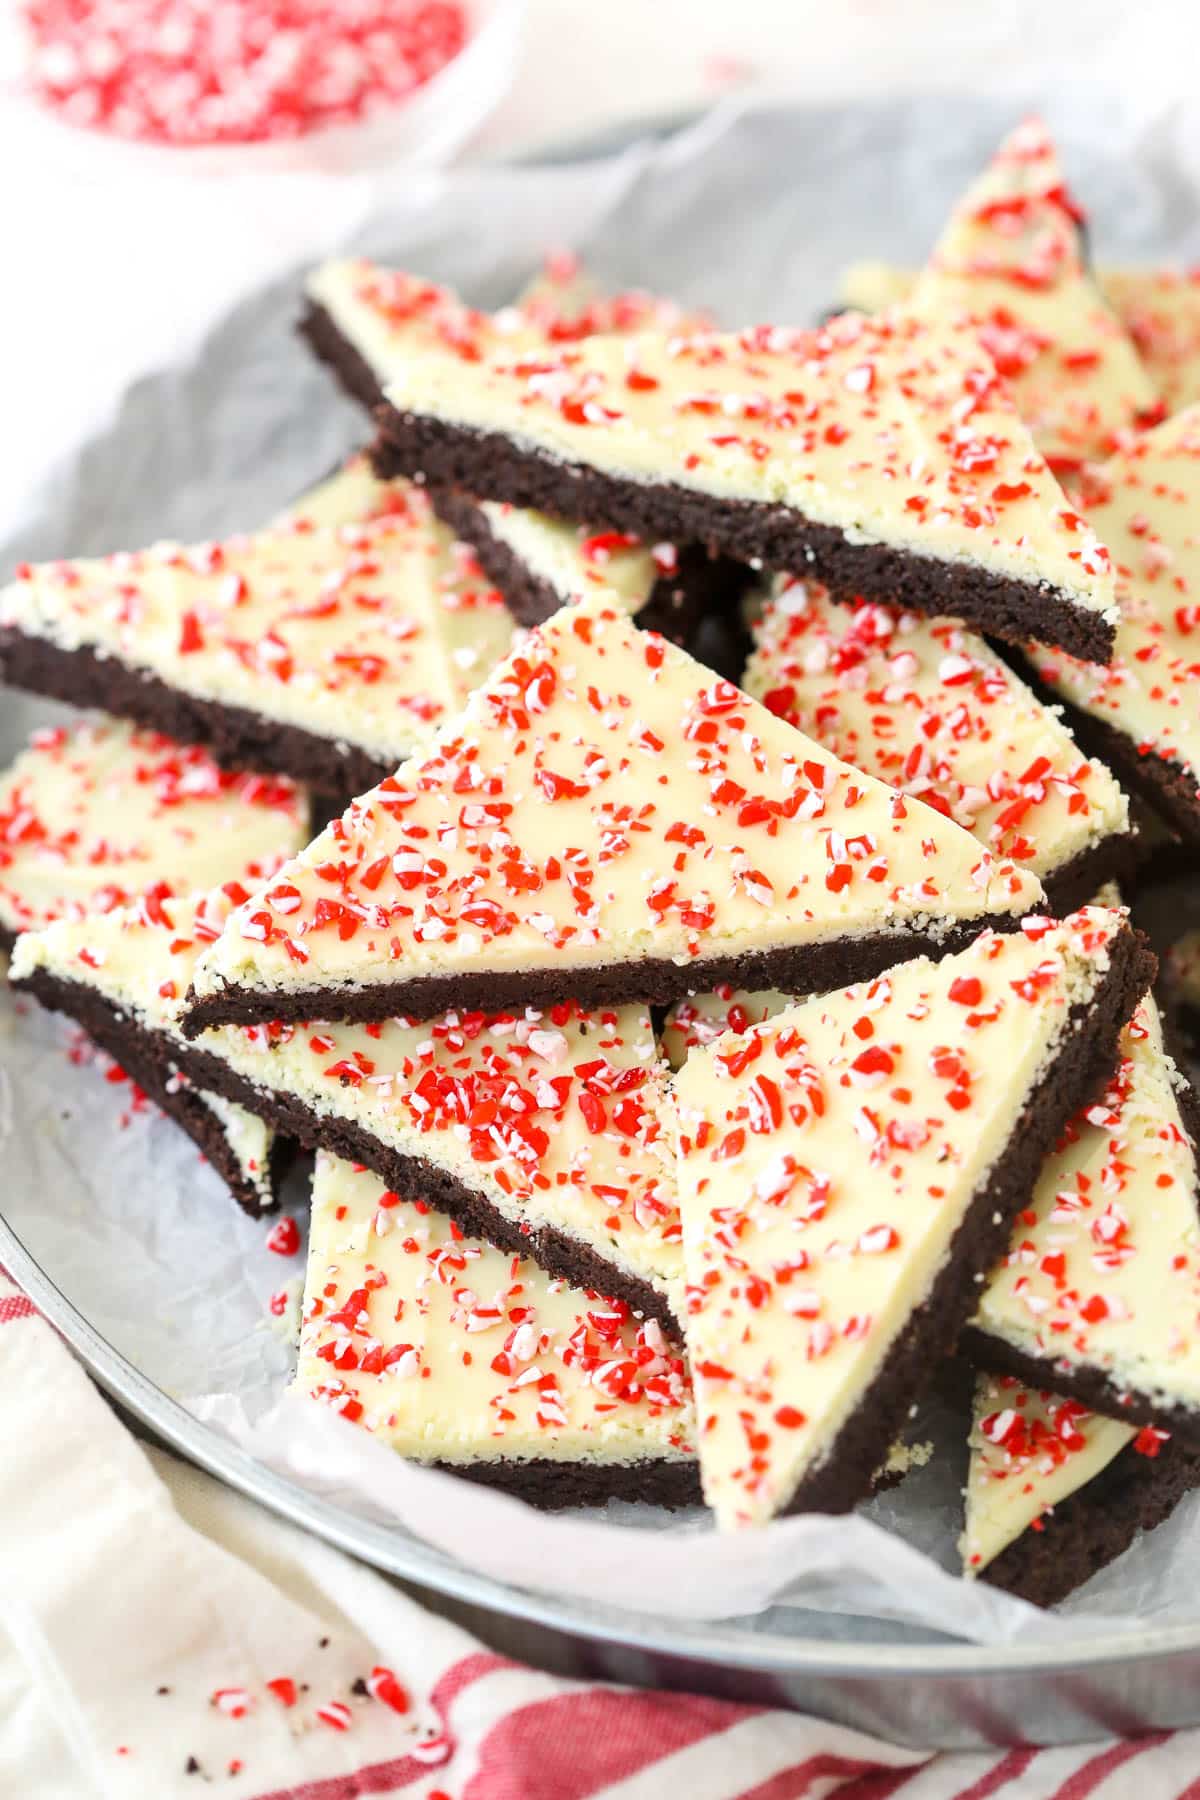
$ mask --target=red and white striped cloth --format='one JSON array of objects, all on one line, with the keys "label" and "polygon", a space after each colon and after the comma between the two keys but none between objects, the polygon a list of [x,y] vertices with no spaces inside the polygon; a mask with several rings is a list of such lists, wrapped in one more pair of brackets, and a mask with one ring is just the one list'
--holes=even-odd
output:
[{"label": "red and white striped cloth", "polygon": [[142,1450],[26,1298],[0,1277],[0,1793],[36,1800],[195,1800],[211,1786],[231,1800],[344,1800],[401,1794],[414,1800],[652,1800],[675,1792],[694,1800],[985,1800],[1113,1800],[1137,1790],[1138,1800],[1200,1800],[1200,1732],[1068,1748],[928,1756],[793,1714],[685,1695],[635,1691],[550,1677],[495,1654],[385,1580],[167,1456]]}]

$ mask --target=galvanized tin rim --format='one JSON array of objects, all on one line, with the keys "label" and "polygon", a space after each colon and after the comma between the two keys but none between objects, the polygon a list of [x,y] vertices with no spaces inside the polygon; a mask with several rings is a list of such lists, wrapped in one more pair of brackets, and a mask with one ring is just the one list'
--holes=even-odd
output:
[{"label": "galvanized tin rim", "polygon": [[1027,1646],[852,1644],[771,1636],[716,1620],[673,1629],[661,1620],[580,1606],[509,1586],[470,1569],[400,1531],[394,1532],[316,1497],[259,1462],[192,1415],[119,1353],[65,1296],[0,1213],[0,1263],[66,1341],[99,1384],[148,1429],[193,1462],[271,1510],[373,1566],[466,1603],[556,1630],[680,1659],[697,1658],[770,1673],[872,1678],[901,1675],[911,1678],[1082,1670],[1141,1656],[1182,1654],[1200,1649],[1200,1626],[1177,1626]]}]

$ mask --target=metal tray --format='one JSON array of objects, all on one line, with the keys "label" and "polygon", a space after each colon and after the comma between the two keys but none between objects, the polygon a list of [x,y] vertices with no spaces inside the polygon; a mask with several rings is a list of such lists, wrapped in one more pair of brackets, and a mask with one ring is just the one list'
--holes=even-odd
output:
[{"label": "metal tray", "polygon": [[[1099,1635],[1082,1620],[1077,1641],[1032,1647],[985,1648],[847,1621],[796,1613],[717,1623],[668,1621],[527,1593],[482,1576],[410,1536],[331,1505],[264,1467],[194,1416],[115,1349],[56,1284],[51,1258],[37,1259],[0,1215],[0,1260],[102,1385],[141,1428],[259,1502],[371,1564],[411,1584],[501,1648],[562,1671],[797,1708],[898,1741],[925,1747],[1067,1742],[1200,1722],[1200,1624]],[[246,519],[261,461],[268,471],[251,500],[264,517],[301,485],[293,471],[315,478],[361,428],[332,401],[322,378],[285,341],[297,294],[293,277],[244,303],[211,334],[187,365],[139,382],[108,431],[73,460],[2,559],[104,550],[155,533],[197,536]],[[813,163],[822,199],[808,204],[811,253],[799,279],[784,259],[798,316],[830,299],[843,248],[814,222],[838,203],[837,171],[851,156],[873,217],[858,241],[882,254],[916,254],[935,229],[942,198],[982,160],[1017,108],[937,102],[937,148],[927,153],[939,176],[926,217],[899,216],[890,192],[895,163],[928,133],[929,107],[916,101],[798,115],[762,114],[738,127],[762,178],[781,167],[780,138]],[[711,201],[730,221],[732,251],[714,266],[692,216],[655,212],[653,188],[634,189],[639,225],[680,269],[682,292],[737,317],[736,234],[753,205],[731,177]],[[1145,255],[1170,247],[1194,258],[1199,247],[1172,227],[1172,160],[1159,144],[1139,171],[1106,172],[1115,250]],[[1111,152],[1111,114],[1099,108],[1104,134],[1053,116],[1076,156],[1097,175]],[[430,225],[429,268],[470,282],[470,246]],[[665,267],[622,267],[626,238],[610,227],[599,235],[609,274],[670,285]],[[500,300],[528,260],[517,234],[509,267],[474,281],[480,300]],[[620,149],[625,135],[546,154],[547,162]],[[361,238],[362,249],[387,255],[386,220]],[[1120,236],[1119,222],[1150,219],[1150,243]],[[247,442],[247,408],[257,421]]]}]

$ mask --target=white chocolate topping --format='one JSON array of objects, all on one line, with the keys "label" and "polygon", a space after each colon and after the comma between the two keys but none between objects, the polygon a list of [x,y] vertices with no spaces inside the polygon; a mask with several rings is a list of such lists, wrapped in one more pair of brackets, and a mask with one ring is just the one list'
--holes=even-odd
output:
[{"label": "white chocolate topping", "polygon": [[[600,585],[618,596],[635,613],[645,603],[658,577],[672,575],[678,560],[674,547],[665,543],[648,550],[639,540],[626,534],[567,523],[536,512],[498,503],[480,502],[480,509],[490,530],[536,578],[553,588],[563,604]],[[407,508],[419,491],[401,479],[382,480],[373,473],[365,454],[357,453],[337,473],[298,500],[278,521],[285,526],[301,519],[318,526],[351,525]]]},{"label": "white chocolate topping", "polygon": [[1121,615],[1112,663],[1105,666],[1087,664],[1040,646],[1033,653],[1039,675],[1064,697],[1131,738],[1139,756],[1156,755],[1182,765],[1186,783],[1200,787],[1200,504],[1200,404],[1172,418],[1090,473],[1082,502],[1110,545],[1117,571]]},{"label": "white chocolate topping", "polygon": [[363,1427],[405,1457],[452,1464],[539,1459],[617,1464],[693,1456],[694,1415],[684,1362],[653,1321],[639,1326],[621,1304],[592,1296],[550,1277],[534,1263],[462,1235],[451,1222],[422,1204],[388,1192],[377,1177],[322,1153],[317,1159],[297,1387]]},{"label": "white chocolate topping", "polygon": [[433,973],[578,970],[654,957],[695,964],[700,988],[705,957],[915,928],[936,935],[954,921],[1029,910],[1041,892],[1034,877],[993,861],[960,827],[851,769],[653,633],[637,631],[622,609],[600,594],[551,618],[481,687],[430,752],[357,801],[239,913],[195,972],[198,997],[232,984],[262,994],[327,987],[333,1016],[339,994]]},{"label": "white chocolate topping", "polygon": [[441,356],[415,357],[397,373],[387,397],[396,409],[472,430],[499,432],[527,451],[638,483],[667,482],[707,495],[786,507],[813,523],[834,527],[854,544],[882,544],[906,553],[982,569],[1039,587],[1049,610],[1066,605],[1107,619],[1115,616],[1107,553],[1069,505],[1021,422],[973,327],[897,314],[875,321],[848,314],[813,333],[764,326],[733,334],[593,338],[561,349],[495,352],[479,361],[454,363]]},{"label": "white chocolate topping", "polygon": [[1200,401],[1200,272],[1195,268],[1110,268],[1099,271],[1100,284],[1131,336],[1170,415]]},{"label": "white chocolate topping", "polygon": [[488,584],[470,553],[433,517],[425,495],[396,487],[389,513],[354,526],[310,527],[307,520],[227,542],[186,548],[171,543],[94,560],[27,566],[0,598],[0,621],[69,651],[84,648],[150,674],[199,700],[241,708],[396,763],[431,736],[510,646],[513,625],[498,593]]},{"label": "white chocolate topping", "polygon": [[1116,1421],[1088,1412],[1079,1401],[1023,1387],[1014,1377],[980,1376],[975,1388],[964,1531],[958,1543],[966,1576],[977,1576],[1028,1529],[1045,1530],[1045,1515],[1100,1474],[1132,1442],[1145,1443],[1145,1454],[1156,1454],[1162,1435],[1150,1430],[1140,1434]]},{"label": "white chocolate topping", "polygon": [[[1133,341],[1153,386],[1170,415],[1200,400],[1200,270],[1193,268],[1107,266],[1097,269],[1096,280],[1107,301]],[[918,277],[917,271],[865,260],[846,267],[839,281],[839,296],[843,306],[872,313],[908,303]]]},{"label": "white chocolate topping", "polygon": [[1086,267],[1081,214],[1068,192],[1054,145],[1040,120],[1028,119],[1013,131],[955,209],[925,271],[918,278],[908,304],[921,317],[972,319],[1041,451],[1060,472],[1076,472],[1083,459],[1109,455],[1124,433],[1161,415],[1158,394],[1130,339]]},{"label": "white chocolate topping", "polygon": [[788,1505],[806,1474],[820,1470],[848,1419],[862,1406],[911,1316],[927,1300],[963,1217],[1013,1139],[1031,1092],[1063,1046],[1071,1006],[1089,1001],[1103,976],[1122,915],[1093,907],[1060,924],[1033,918],[1014,936],[985,934],[967,950],[933,965],[923,958],[894,968],[875,981],[799,1004],[745,1033],[693,1051],[675,1081],[680,1149],[679,1195],[687,1286],[687,1340],[696,1387],[701,1467],[706,1497],[723,1529],[763,1523]]},{"label": "white chocolate topping", "polygon": [[414,356],[432,356],[455,363],[470,363],[496,349],[524,349],[577,340],[598,332],[622,334],[644,329],[675,330],[696,324],[697,314],[688,315],[674,303],[639,291],[602,295],[552,281],[536,283],[517,304],[492,315],[467,305],[453,290],[362,258],[330,261],[313,270],[306,282],[308,299],[321,306],[383,386]]},{"label": "white chocolate topping", "polygon": [[321,1119],[349,1120],[392,1150],[429,1162],[487,1200],[512,1225],[562,1232],[626,1275],[648,1283],[681,1313],[682,1260],[672,1158],[664,1124],[665,1076],[649,1020],[636,1006],[586,1013],[566,1004],[542,1013],[529,1009],[520,1015],[453,1014],[422,1024],[225,1027],[204,1033],[198,1041],[270,1097],[273,1091],[295,1096]]},{"label": "white chocolate topping", "polygon": [[779,578],[754,631],[755,647],[744,678],[747,691],[844,760],[945,812],[998,855],[1011,859],[1044,879],[1104,838],[1129,831],[1128,802],[1107,769],[1081,752],[1053,709],[1042,704],[982,639],[953,618],[926,618],[877,605],[839,606],[820,585]]},{"label": "white chocolate topping", "polygon": [[230,876],[255,885],[308,838],[308,806],[298,787],[283,778],[222,772],[204,751],[110,719],[37,733],[0,779],[0,928],[13,932],[35,929],[60,916],[72,918],[118,906],[149,890],[183,892]]},{"label": "white chocolate topping", "polygon": [[[155,888],[130,905],[82,918],[60,918],[36,931],[27,931],[18,938],[11,957],[11,977],[18,983],[39,970],[59,979],[91,988],[146,1030],[163,1036],[163,1064],[170,1066],[173,1052],[188,1049],[176,1027],[178,1002],[187,989],[200,947],[217,935],[231,906],[245,896],[246,888],[234,880],[222,888],[177,897]],[[275,1133],[260,1119],[208,1090],[194,1090],[218,1121],[247,1181],[256,1189],[264,1209],[274,1202],[269,1169]],[[186,1084],[186,1078],[174,1068],[170,1079]]]},{"label": "white chocolate topping", "polygon": [[556,520],[547,515],[494,502],[479,503],[492,535],[501,540],[530,572],[553,589],[564,605],[601,586],[634,614],[646,603],[657,580],[674,572],[678,559],[674,546],[665,543],[648,550],[638,538],[615,531],[594,531],[589,527]]},{"label": "white chocolate topping", "polygon": [[243,1182],[256,1193],[259,1210],[265,1212],[276,1204],[277,1197],[271,1177],[271,1161],[276,1134],[262,1119],[223,1097],[206,1090],[196,1090],[197,1096],[216,1118],[241,1171]]},{"label": "white chocolate topping", "polygon": [[1071,1122],[1058,1149],[1046,1160],[1028,1207],[1015,1223],[1010,1249],[982,1292],[974,1326],[1031,1357],[1105,1375],[1115,1386],[1161,1404],[1200,1408],[1200,1186],[1193,1147],[1185,1131],[1177,1097],[1184,1080],[1165,1051],[1155,1002],[1146,997],[1122,1035],[1120,1063],[1104,1095]]}]

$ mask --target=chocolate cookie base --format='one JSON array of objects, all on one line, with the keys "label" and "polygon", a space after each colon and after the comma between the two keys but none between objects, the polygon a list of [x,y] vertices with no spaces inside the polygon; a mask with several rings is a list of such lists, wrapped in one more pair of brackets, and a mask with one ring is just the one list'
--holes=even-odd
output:
[{"label": "chocolate cookie base", "polygon": [[680,966],[667,958],[643,958],[573,971],[568,968],[495,973],[466,972],[387,981],[356,988],[340,985],[282,990],[228,984],[213,995],[189,993],[181,1028],[190,1039],[216,1024],[326,1021],[368,1023],[402,1017],[421,1021],[451,1010],[494,1012],[554,1005],[568,997],[587,1009],[630,1002],[665,1007],[688,995],[724,983],[750,990],[774,987],[791,994],[826,992],[871,978],[899,962],[923,954],[936,959],[967,947],[983,930],[1015,931],[1020,921],[1014,914],[991,914],[951,927],[940,940],[907,930],[739,954],[698,958]]},{"label": "chocolate cookie base", "polygon": [[[676,572],[658,576],[635,616],[637,623],[679,644],[689,643],[702,616],[734,606],[751,573],[742,565],[725,558],[713,558],[693,544],[679,551]],[[537,626],[570,602],[548,581],[537,575],[502,537],[495,535],[479,502],[455,490],[435,489],[431,496],[434,509],[445,525],[473,549],[481,567],[503,595],[508,608],[522,626]]]},{"label": "chocolate cookie base", "polygon": [[85,708],[94,707],[185,743],[202,745],[221,766],[234,771],[267,772],[291,778],[319,793],[343,800],[369,790],[394,771],[407,752],[398,752],[394,759],[380,760],[365,751],[271,719],[244,708],[190,696],[154,675],[84,647],[68,649],[10,627],[0,631],[0,678],[12,686]]},{"label": "chocolate cookie base", "polygon": [[671,481],[638,482],[520,445],[504,435],[397,410],[385,402],[377,411],[382,433],[371,454],[380,477],[400,475],[580,521],[594,521],[654,542],[694,543],[757,567],[819,577],[836,597],[851,599],[861,596],[918,613],[959,617],[980,630],[1017,643],[1036,641],[1058,645],[1078,658],[1104,663],[1112,656],[1115,628],[1054,584],[1005,576],[976,566],[876,543],[854,543],[838,528],[811,520],[794,508],[709,494]]},{"label": "chocolate cookie base", "polygon": [[1120,1031],[1154,978],[1154,958],[1141,935],[1127,925],[1111,946],[1109,968],[1090,1000],[1071,1008],[1056,1057],[1041,1075],[987,1177],[970,1202],[928,1294],[891,1345],[883,1368],[845,1423],[821,1463],[804,1474],[784,1511],[844,1513],[867,1495],[879,1460],[879,1445],[894,1442],[903,1433],[911,1406],[921,1397],[940,1363],[953,1349],[978,1297],[977,1277],[989,1271],[1008,1243],[1013,1218],[1029,1198],[1045,1155],[1052,1149],[1069,1117],[1094,1098],[1115,1069]]},{"label": "chocolate cookie base", "polygon": [[93,988],[37,969],[12,987],[32,994],[45,1009],[61,1013],[75,1020],[148,1096],[163,1111],[189,1135],[225,1183],[240,1207],[253,1218],[274,1210],[278,1203],[278,1184],[286,1170],[291,1148],[276,1143],[266,1175],[271,1201],[263,1205],[258,1187],[246,1177],[218,1118],[193,1088],[172,1083],[176,1061],[174,1044],[127,1015]]},{"label": "chocolate cookie base", "polygon": [[1138,1453],[1131,1442],[1098,1476],[1061,1502],[1041,1521],[1041,1529],[1028,1529],[980,1572],[979,1579],[1044,1608],[1056,1604],[1125,1551],[1139,1534],[1162,1524],[1188,1492],[1200,1484],[1200,1451],[1173,1441],[1161,1445],[1155,1458]]},{"label": "chocolate cookie base", "polygon": [[[1052,1355],[1030,1354],[982,1327],[968,1325],[959,1341],[959,1353],[976,1368],[998,1374],[1017,1376],[1026,1386],[1075,1398],[1094,1412],[1131,1426],[1157,1425],[1200,1451],[1200,1408],[1167,1402],[1152,1393],[1142,1393],[1119,1386],[1106,1371],[1096,1366],[1061,1361]],[[1192,1141],[1194,1165],[1200,1182],[1200,1098],[1190,1084],[1177,1093],[1182,1121]],[[1167,1052],[1173,1050],[1168,1029]]]},{"label": "chocolate cookie base", "polygon": [[480,1485],[498,1488],[546,1511],[603,1505],[611,1500],[650,1504],[672,1510],[702,1504],[698,1461],[691,1459],[646,1458],[630,1464],[555,1461],[551,1459],[522,1460],[502,1457],[492,1461],[465,1464],[437,1461],[432,1467]]},{"label": "chocolate cookie base", "polygon": [[327,310],[319,303],[307,301],[295,328],[320,362],[330,369],[347,396],[365,408],[373,417],[377,408],[384,403],[383,389],[370,366],[359,352],[342,333]]},{"label": "chocolate cookie base", "polygon": [[1064,863],[1041,877],[1046,896],[1046,910],[1053,917],[1062,918],[1095,900],[1096,893],[1110,880],[1120,884],[1128,882],[1139,866],[1141,855],[1138,834],[1133,830],[1111,835],[1078,852]]},{"label": "chocolate cookie base", "polygon": [[549,1227],[534,1228],[517,1224],[500,1212],[486,1196],[431,1160],[394,1148],[357,1121],[317,1112],[288,1091],[258,1085],[202,1045],[193,1045],[179,1059],[192,1081],[241,1105],[308,1149],[321,1149],[374,1171],[390,1191],[417,1196],[455,1221],[466,1235],[486,1240],[502,1250],[531,1258],[550,1273],[575,1287],[624,1301],[636,1312],[656,1319],[678,1339],[681,1330],[666,1298],[648,1282],[617,1267],[582,1241]]}]

